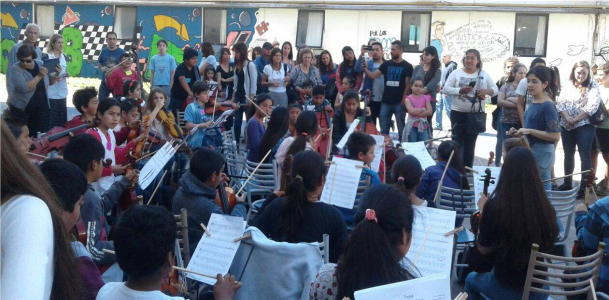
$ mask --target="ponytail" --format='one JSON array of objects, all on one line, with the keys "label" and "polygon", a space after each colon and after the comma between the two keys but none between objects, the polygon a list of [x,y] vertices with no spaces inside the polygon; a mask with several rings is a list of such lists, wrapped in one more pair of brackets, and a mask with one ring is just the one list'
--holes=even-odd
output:
[{"label": "ponytail", "polygon": [[291,181],[286,188],[286,194],[285,201],[282,207],[281,216],[279,220],[279,231],[282,239],[288,242],[293,242],[293,237],[298,231],[303,219],[305,206],[308,201],[307,195],[317,189],[321,184],[325,177],[326,169],[325,162],[319,153],[312,151],[300,151],[293,159],[290,173]]},{"label": "ponytail", "polygon": [[300,113],[295,123],[296,135],[286,154],[287,155],[294,155],[297,153],[306,149],[306,145],[309,139],[314,137],[318,130],[317,116],[314,112],[310,111],[305,111]]},{"label": "ponytail", "polygon": [[392,176],[396,183],[396,187],[397,187],[405,193],[408,194],[414,192],[420,183],[422,176],[424,172],[418,159],[411,155],[406,155],[399,158],[394,164],[392,168]]},{"label": "ponytail", "polygon": [[527,78],[529,75],[533,75],[539,78],[542,83],[547,82],[548,84],[545,91],[553,101],[556,101],[559,92],[559,88],[556,83],[558,78],[554,71],[547,67],[540,66],[532,68],[527,74]]},{"label": "ponytail", "polygon": [[391,185],[377,185],[367,190],[364,194],[356,215],[356,221],[361,220],[354,229],[336,268],[337,284],[337,299],[348,297],[354,300],[354,291],[412,279],[416,277],[400,264],[404,256],[399,249],[403,242],[404,232],[411,238],[414,216],[412,205],[404,193]]}]

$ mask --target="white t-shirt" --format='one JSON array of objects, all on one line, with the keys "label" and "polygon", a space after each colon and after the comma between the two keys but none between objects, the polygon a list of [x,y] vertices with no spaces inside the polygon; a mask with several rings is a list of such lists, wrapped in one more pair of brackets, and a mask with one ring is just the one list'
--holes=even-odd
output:
[{"label": "white t-shirt", "polygon": [[2,299],[49,299],[52,291],[54,264],[54,238],[53,225],[50,211],[47,205],[39,198],[29,195],[22,195],[11,198],[1,206],[1,271],[0,288],[2,295]]},{"label": "white t-shirt", "polygon": [[199,68],[201,68],[202,67],[204,63],[208,63],[208,64],[207,68],[212,67],[215,69],[216,69],[217,65],[217,61],[214,55],[210,55],[207,57],[202,59],[201,64],[200,62]]},{"label": "white t-shirt", "polygon": [[516,90],[516,94],[520,96],[525,96],[526,94],[525,105],[525,111],[529,108],[531,103],[533,103],[534,100],[532,96],[527,94],[527,85],[528,83],[527,78],[523,78],[519,83],[517,88]]},{"label": "white t-shirt", "polygon": [[131,300],[135,299],[156,300],[160,300],[179,299],[184,300],[184,297],[172,297],[164,294],[160,291],[139,291],[133,290],[125,286],[124,282],[112,282],[104,285],[100,290],[95,300]]},{"label": "white t-shirt", "polygon": [[282,63],[279,70],[273,70],[272,66],[270,64],[265,66],[263,72],[263,73],[267,75],[267,80],[269,83],[274,82],[280,83],[278,87],[271,86],[267,88],[271,92],[278,93],[282,93],[286,92],[286,88],[284,85],[284,79],[286,75],[285,72],[283,63]]},{"label": "white t-shirt", "polygon": [[[476,103],[473,108],[476,111],[478,111],[480,102],[475,95],[475,91],[481,89],[493,89],[493,96],[498,94],[498,90],[497,86],[488,73],[483,70],[469,74],[463,71],[463,69],[457,69],[450,74],[442,90],[442,93],[448,95],[454,95],[452,105],[452,110],[460,112],[468,113],[472,111],[472,100]],[[460,95],[459,92],[462,87],[469,85],[470,81],[475,83],[474,88],[470,94],[464,95]],[[484,112],[484,107],[481,108]]]}]

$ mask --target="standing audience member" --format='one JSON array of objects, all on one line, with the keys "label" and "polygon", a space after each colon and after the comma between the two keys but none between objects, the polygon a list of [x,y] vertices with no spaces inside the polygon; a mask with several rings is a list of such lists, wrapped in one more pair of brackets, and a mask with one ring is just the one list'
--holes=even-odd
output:
[{"label": "standing audience member", "polygon": [[342,50],[343,60],[339,66],[338,71],[336,78],[337,78],[336,85],[339,93],[344,93],[345,91],[342,86],[342,81],[345,76],[352,76],[355,80],[355,90],[359,90],[362,82],[362,73],[356,72],[355,67],[356,62],[355,55],[353,49],[349,46],[345,46]]},{"label": "standing audience member", "polygon": [[430,97],[431,111],[429,115],[427,115],[427,119],[429,126],[428,130],[429,136],[433,137],[432,118],[436,110],[437,92],[440,85],[441,77],[442,73],[441,66],[436,47],[430,46],[423,49],[423,53],[421,57],[423,64],[415,67],[413,73],[413,77],[419,77],[423,79],[423,87],[420,92],[423,95],[427,95]]},{"label": "standing audience member", "polygon": [[328,50],[323,50],[320,55],[319,71],[321,79],[323,85],[329,85],[331,80],[336,78],[336,74],[338,70],[338,65],[334,63],[331,54]]},{"label": "standing audience member", "polygon": [[198,55],[197,51],[191,48],[185,48],[183,55],[183,62],[177,66],[173,78],[174,84],[171,89],[171,99],[168,107],[176,116],[178,110],[182,110],[185,101],[189,98],[194,100],[194,95],[191,89],[193,84],[197,81],[202,79],[196,66]]},{"label": "standing audience member", "polygon": [[0,123],[1,131],[0,136],[1,176],[1,208],[1,261],[2,269],[0,284],[3,299],[77,299],[80,292],[76,261],[69,243],[70,241],[61,218],[61,212],[51,188],[39,170],[19,151],[16,141],[2,119]]},{"label": "standing audience member", "polygon": [[217,61],[215,56],[215,52],[211,43],[209,42],[203,42],[201,45],[201,49],[202,59],[201,63],[199,65],[199,73],[201,76],[205,76],[205,73],[208,68],[212,68],[215,69],[217,65]]},{"label": "standing audience member", "polygon": [[[597,111],[601,101],[601,96],[598,85],[592,78],[590,67],[586,61],[580,61],[573,66],[570,76],[571,84],[565,84],[557,101],[557,109],[560,117],[559,122],[562,130],[561,134],[563,147],[565,152],[564,168],[565,174],[572,174],[574,170],[575,164],[574,159],[576,146],[577,146],[581,162],[581,170],[588,170],[592,167],[591,160],[591,151],[596,129],[589,121],[589,117]],[[570,190],[572,187],[572,176],[565,179],[559,190]],[[584,196],[584,189],[586,182],[587,174],[582,174],[580,189],[578,195],[579,199]]]},{"label": "standing audience member", "polygon": [[[362,94],[363,96],[369,90],[371,94],[371,99],[369,99],[368,105],[371,111],[371,121],[376,125],[380,112],[384,89],[384,77],[382,75],[373,80],[366,75],[363,83]],[[372,53],[370,59],[366,60],[366,64],[368,67],[369,71],[373,72],[376,70],[385,62],[382,44],[371,39],[372,44],[369,46],[371,50],[368,54]],[[356,63],[355,71],[361,74],[364,74],[362,63],[365,58],[363,52]]]},{"label": "standing audience member", "polygon": [[268,88],[268,95],[272,98],[274,106],[279,106],[287,108],[288,104],[288,97],[286,91],[286,87],[289,83],[290,78],[289,75],[289,67],[282,62],[282,57],[281,50],[275,47],[271,52],[270,56],[271,60],[271,63],[265,66],[262,75],[262,86]]},{"label": "standing audience member", "polygon": [[117,46],[117,34],[114,32],[108,32],[106,35],[105,40],[107,43],[107,47],[104,47],[101,52],[98,59],[98,68],[102,73],[101,83],[99,89],[99,98],[104,99],[110,96],[111,89],[106,86],[106,77],[110,75],[111,69],[119,63],[121,55],[126,54],[125,50],[122,49]]},{"label": "standing audience member", "polygon": [[294,96],[298,99],[300,93],[303,88],[303,83],[307,80],[312,81],[313,86],[321,85],[322,83],[319,71],[317,67],[311,65],[311,61],[313,56],[313,52],[308,48],[302,48],[298,54],[301,62],[294,67],[291,73],[290,78],[291,82],[294,86],[295,90],[298,93]]},{"label": "standing audience member", "polygon": [[496,156],[495,164],[498,168],[501,164],[503,142],[506,138],[506,132],[512,128],[519,129],[524,125],[520,123],[520,120],[517,109],[518,97],[516,90],[519,83],[522,79],[526,79],[527,70],[524,64],[517,63],[510,66],[510,72],[508,76],[505,80],[500,80],[501,85],[496,101],[498,108],[500,111],[496,126],[497,132],[497,139],[495,152]]},{"label": "standing audience member", "polygon": [[138,81],[137,72],[131,69],[132,64],[133,62],[129,54],[125,53],[120,56],[119,61],[120,66],[113,70],[110,75],[106,79],[106,84],[108,88],[112,91],[114,98],[119,99],[123,96],[123,86],[126,80]]},{"label": "standing audience member", "polygon": [[[524,122],[524,113],[529,106],[528,105],[533,102],[533,97],[528,94],[527,88],[528,84],[527,80],[523,79],[519,82],[516,92],[518,96],[518,107],[517,107],[520,119],[521,119],[521,124],[525,123]],[[546,65],[545,61],[541,58],[537,57],[531,63],[529,69],[530,70],[536,67],[545,67]],[[558,94],[549,95],[552,100],[556,102]],[[556,82],[560,83],[560,77],[556,77]],[[556,84],[559,88],[557,91],[558,93],[560,91],[560,84]],[[555,74],[558,75],[558,73]]]},{"label": "standing audience member", "polygon": [[[215,101],[221,102],[232,98],[233,86],[233,74],[234,76],[233,64],[230,62],[231,56],[230,50],[226,48],[222,48],[220,52],[220,61],[216,69],[217,79],[219,91]],[[226,130],[229,130],[232,128],[232,122],[224,125],[230,127]]]},{"label": "standing audience member", "polygon": [[479,50],[474,49],[467,50],[463,59],[464,68],[453,71],[448,78],[442,91],[444,94],[456,96],[453,100],[450,120],[453,126],[452,133],[452,139],[459,144],[464,163],[467,167],[472,167],[475,154],[476,141],[479,133],[479,128],[469,129],[472,124],[471,118],[473,114],[484,110],[484,102],[487,96],[492,96],[498,93],[497,87],[488,73],[482,69],[482,61]]},{"label": "standing audience member", "polygon": [[9,68],[16,64],[19,60],[17,53],[20,47],[24,45],[30,45],[35,51],[38,57],[42,57],[42,50],[38,47],[35,46],[38,41],[40,32],[40,28],[37,24],[33,23],[28,23],[25,28],[25,39],[21,42],[18,43],[13,46],[8,54],[8,61],[7,65]]},{"label": "standing audience member", "polygon": [[233,102],[233,109],[235,109],[234,118],[233,134],[238,148],[240,147],[242,125],[243,121],[243,116],[247,107],[251,104],[245,99],[248,98],[252,101],[257,93],[257,84],[258,72],[255,64],[248,60],[247,55],[247,46],[243,43],[239,42],[233,46],[233,51],[236,63],[235,64],[233,82],[234,88],[232,100]]},{"label": "standing audience member", "polygon": [[[508,78],[509,78],[515,64],[519,63],[518,57],[508,57],[504,62],[504,73],[505,75],[500,78],[496,83],[499,91],[505,83],[507,83]],[[499,131],[499,121],[501,118],[501,114],[502,108],[498,106],[492,113],[492,127]],[[498,95],[494,95],[496,96],[491,97],[491,104],[498,105]],[[517,86],[519,82],[516,82]],[[498,158],[497,161],[501,161]]]},{"label": "standing audience member", "polygon": [[53,34],[50,39],[47,49],[48,54],[44,55],[43,58],[52,59],[59,59],[59,64],[61,67],[61,71],[58,75],[56,84],[50,85],[48,88],[48,95],[50,107],[50,126],[51,128],[59,126],[63,127],[67,120],[67,113],[66,102],[68,91],[67,79],[70,75],[67,71],[67,64],[65,55],[62,53],[64,44],[62,35],[57,34]]},{"label": "standing audience member", "polygon": [[294,58],[294,51],[292,45],[289,41],[285,41],[282,45],[281,47],[283,63],[288,65],[290,70],[292,70],[295,65]]},{"label": "standing audience member", "polygon": [[409,115],[403,132],[402,139],[404,141],[413,142],[426,141],[429,137],[429,128],[430,126],[428,117],[434,112],[431,102],[431,97],[427,94],[422,94],[425,89],[423,82],[424,80],[420,77],[414,77],[411,83],[412,94],[405,99],[405,104]]},{"label": "standing audience member", "polygon": [[[598,157],[599,152],[601,153],[606,165],[605,170],[604,178],[598,185],[596,191],[597,194],[603,196],[609,195],[609,120],[606,121],[596,126],[595,145],[593,144],[591,157],[592,161],[592,165],[595,170],[597,169]],[[599,90],[605,109],[609,109],[609,64],[603,64],[598,68],[596,77],[599,84]]]},{"label": "standing audience member", "polygon": [[167,95],[171,95],[171,91],[174,83],[174,77],[177,67],[175,58],[171,55],[167,53],[168,43],[165,39],[160,39],[157,43],[158,54],[153,56],[148,65],[151,74],[150,81],[153,88],[159,87],[164,89]]},{"label": "standing audience member", "polygon": [[[271,52],[274,48],[271,43],[267,42],[265,42],[262,47],[261,51],[262,55],[254,60],[254,64],[256,65],[258,72],[258,78],[261,79],[264,73],[265,66],[269,65],[272,61],[271,54]],[[268,93],[268,87],[262,86],[260,86],[258,91],[256,92],[259,93]]]},{"label": "standing audience member", "polygon": [[[439,97],[436,109],[436,122],[435,129],[442,130],[443,126],[442,120],[443,118],[442,111],[445,110],[447,115],[450,119],[450,115],[452,104],[452,95],[445,95],[443,92],[438,93]],[[450,53],[445,51],[442,56],[442,60],[444,67],[442,70],[442,76],[440,86],[442,90],[447,79],[453,71],[457,69],[457,62],[452,61],[452,57]]]}]

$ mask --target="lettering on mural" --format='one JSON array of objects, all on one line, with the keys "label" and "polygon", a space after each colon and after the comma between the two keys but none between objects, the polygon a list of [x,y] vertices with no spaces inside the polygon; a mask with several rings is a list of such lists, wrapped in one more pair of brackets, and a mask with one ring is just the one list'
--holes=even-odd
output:
[{"label": "lettering on mural", "polygon": [[478,20],[460,27],[450,32],[444,34],[446,45],[449,51],[457,57],[461,57],[469,49],[476,49],[480,51],[483,62],[490,62],[500,60],[507,55],[509,55],[510,48],[510,41],[508,37],[502,34],[494,32],[490,21],[482,20]]},{"label": "lettering on mural", "polygon": [[388,37],[387,35],[387,31],[385,30],[370,30],[369,33],[369,40],[374,40],[382,44],[385,59],[389,60],[391,57],[390,50],[391,52],[391,44],[392,42],[397,40],[397,38],[393,37]]}]

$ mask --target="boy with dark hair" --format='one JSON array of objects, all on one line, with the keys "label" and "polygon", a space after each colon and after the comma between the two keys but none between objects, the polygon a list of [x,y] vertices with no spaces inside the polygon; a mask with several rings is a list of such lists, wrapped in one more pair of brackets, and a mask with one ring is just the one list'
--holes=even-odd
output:
[{"label": "boy with dark hair", "polygon": [[218,147],[222,146],[222,136],[219,128],[209,128],[214,122],[213,117],[205,113],[205,107],[209,100],[209,85],[200,79],[193,84],[192,89],[195,97],[195,101],[191,103],[185,108],[184,119],[186,122],[185,129],[190,132],[193,128],[198,127],[198,128],[189,140],[189,146],[193,149],[201,147]]},{"label": "boy with dark hair", "polygon": [[[349,158],[353,160],[362,161],[367,168],[362,169],[360,181],[366,180],[370,180],[370,187],[381,184],[378,174],[369,168],[375,157],[374,150],[376,146],[375,140],[367,133],[356,131],[351,134],[348,139],[346,145],[349,156]],[[339,211],[343,214],[345,221],[348,225],[352,225],[354,220],[355,210],[338,207]]]},{"label": "boy with dark hair", "polygon": [[302,88],[304,92],[304,101],[303,101],[301,96],[300,95],[296,95],[296,102],[304,105],[304,103],[305,103],[312,98],[313,85],[313,81],[309,79],[305,79],[302,85]]},{"label": "boy with dark hair", "polygon": [[[81,125],[87,124],[91,124],[94,120],[96,115],[97,109],[99,103],[97,90],[93,87],[85,87],[85,88],[77,90],[73,95],[72,101],[75,108],[79,111],[81,115],[76,116],[65,124],[66,129],[77,127]],[[84,128],[74,132],[74,135],[82,134],[86,132],[87,128]]]},{"label": "boy with dark hair", "polygon": [[314,106],[314,111],[317,112],[322,112],[324,109],[330,112],[333,112],[333,110],[329,101],[329,100],[325,99],[325,87],[322,85],[318,85],[313,88],[312,95],[313,93],[313,98],[306,101],[305,105],[308,106]]},{"label": "boy with dark hair", "polygon": [[[202,223],[207,225],[212,213],[223,214],[221,207],[214,201],[217,193],[216,189],[220,185],[221,181],[228,181],[227,175],[222,172],[225,164],[224,157],[219,153],[211,149],[202,147],[196,151],[190,161],[190,169],[186,171],[180,180],[180,186],[174,196],[173,201],[172,210],[174,214],[180,214],[182,208],[186,208],[188,213],[188,218],[189,224],[193,224],[197,226]],[[242,196],[237,198],[237,202],[230,213],[231,216],[246,217],[245,198]],[[198,243],[202,236],[202,231],[189,230],[190,246],[191,254],[195,250]]]},{"label": "boy with dark hair", "polygon": [[[83,203],[83,196],[87,189],[87,179],[81,170],[74,164],[62,159],[47,159],[40,165],[40,169],[57,196],[60,206],[62,210],[61,215],[64,225],[66,231],[70,232],[80,218],[80,214]],[[90,254],[85,247],[70,234],[72,240],[71,245],[79,266],[79,271],[81,279],[82,289],[81,299],[95,299],[98,292],[104,284],[98,269],[92,260]]]},{"label": "boy with dark hair", "polygon": [[24,153],[30,151],[31,145],[32,145],[32,141],[29,135],[29,129],[24,121],[20,119],[12,117],[8,117],[6,113],[4,117],[3,115],[3,120],[11,132],[13,136],[16,140],[19,147]]},{"label": "boy with dark hair", "polygon": [[126,80],[130,79],[135,82],[139,81],[138,80],[137,73],[130,68],[132,67],[131,56],[127,53],[122,53],[119,58],[119,64],[120,66],[113,70],[111,74],[107,74],[106,83],[107,88],[112,92],[114,98],[119,99],[123,96],[123,85]]},{"label": "boy with dark hair", "polygon": [[[100,291],[97,300],[148,299],[185,299],[181,297],[171,297],[162,293],[159,289],[163,281],[172,269],[177,227],[173,215],[163,207],[155,206],[135,206],[125,212],[117,222],[115,234],[116,252],[117,259],[120,266],[128,276],[128,280],[124,282],[107,283]],[[218,274],[218,281],[214,287],[214,300],[231,300],[241,285],[235,285],[235,277],[228,274],[223,278]]]},{"label": "boy with dark hair", "polygon": [[[81,211],[81,219],[85,223],[88,233],[86,246],[91,254],[93,261],[100,266],[100,270],[103,275],[104,281],[120,281],[122,278],[122,274],[115,263],[117,258],[114,255],[103,252],[102,249],[114,250],[114,243],[107,238],[110,228],[105,219],[106,214],[108,214],[126,190],[133,182],[137,182],[137,176],[135,172],[129,172],[122,178],[111,185],[109,189],[104,192],[101,197],[97,195],[91,183],[98,181],[102,177],[103,163],[105,155],[105,150],[100,142],[90,135],[86,134],[73,137],[64,149],[64,159],[77,165],[85,175],[88,183],[88,188],[83,198],[84,202]],[[104,272],[110,268],[113,271]]]}]

